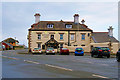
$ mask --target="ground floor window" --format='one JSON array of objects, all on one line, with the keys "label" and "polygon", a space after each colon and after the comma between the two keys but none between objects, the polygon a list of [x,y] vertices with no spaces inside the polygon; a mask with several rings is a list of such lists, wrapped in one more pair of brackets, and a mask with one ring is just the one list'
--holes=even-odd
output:
[{"label": "ground floor window", "polygon": [[38,48],[41,48],[41,43],[38,43]]},{"label": "ground floor window", "polygon": [[63,44],[61,42],[60,47],[61,48],[63,48]]},{"label": "ground floor window", "polygon": [[83,43],[81,46],[85,46]]}]

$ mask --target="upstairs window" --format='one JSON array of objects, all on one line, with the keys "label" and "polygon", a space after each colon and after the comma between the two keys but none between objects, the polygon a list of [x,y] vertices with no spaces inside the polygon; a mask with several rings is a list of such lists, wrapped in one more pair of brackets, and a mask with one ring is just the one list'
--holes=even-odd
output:
[{"label": "upstairs window", "polygon": [[74,34],[71,34],[71,40],[74,40]]},{"label": "upstairs window", "polygon": [[63,34],[60,34],[60,40],[63,40]]},{"label": "upstairs window", "polygon": [[47,24],[47,28],[53,28],[54,25],[52,24]]},{"label": "upstairs window", "polygon": [[82,40],[85,40],[85,34],[82,34]]},{"label": "upstairs window", "polygon": [[38,34],[38,38],[40,41],[41,37],[41,34]]},{"label": "upstairs window", "polygon": [[72,28],[72,24],[66,24],[66,28]]}]

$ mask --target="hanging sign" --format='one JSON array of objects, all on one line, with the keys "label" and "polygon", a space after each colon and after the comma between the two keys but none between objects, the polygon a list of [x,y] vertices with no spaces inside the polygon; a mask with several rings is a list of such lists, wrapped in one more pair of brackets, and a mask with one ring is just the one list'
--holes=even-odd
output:
[{"label": "hanging sign", "polygon": [[56,34],[59,32],[55,31]]},{"label": "hanging sign", "polygon": [[45,35],[46,34],[49,32],[45,31]]},{"label": "hanging sign", "polygon": [[65,33],[66,34],[68,34],[67,30]]}]

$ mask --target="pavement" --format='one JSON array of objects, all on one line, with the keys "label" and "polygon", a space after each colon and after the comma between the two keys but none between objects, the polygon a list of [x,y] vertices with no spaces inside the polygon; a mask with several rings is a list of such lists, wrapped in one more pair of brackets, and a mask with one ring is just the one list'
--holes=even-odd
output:
[{"label": "pavement", "polygon": [[2,52],[2,77],[5,78],[96,78],[111,79],[115,80],[115,78],[118,78],[119,74],[120,67],[120,63],[115,60],[117,59],[113,57],[111,58],[93,58],[89,55],[82,56],[66,55],[47,55],[41,54],[37,55],[27,54],[17,54],[19,53],[28,51],[26,50],[7,50]]}]

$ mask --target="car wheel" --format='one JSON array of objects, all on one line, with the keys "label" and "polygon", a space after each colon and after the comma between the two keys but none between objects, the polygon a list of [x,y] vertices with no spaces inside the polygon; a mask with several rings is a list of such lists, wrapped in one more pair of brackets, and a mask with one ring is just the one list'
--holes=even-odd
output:
[{"label": "car wheel", "polygon": [[118,56],[116,56],[116,59],[119,63],[120,61],[120,60]]},{"label": "car wheel", "polygon": [[74,55],[77,56],[77,54]]},{"label": "car wheel", "polygon": [[84,54],[81,55],[84,56]]},{"label": "car wheel", "polygon": [[92,55],[91,53],[91,57],[94,57],[93,53]]},{"label": "car wheel", "polygon": [[96,57],[99,58],[99,54],[98,53]]},{"label": "car wheel", "polygon": [[117,61],[120,62],[119,58]]},{"label": "car wheel", "polygon": [[110,58],[110,55],[107,55],[107,58]]}]

